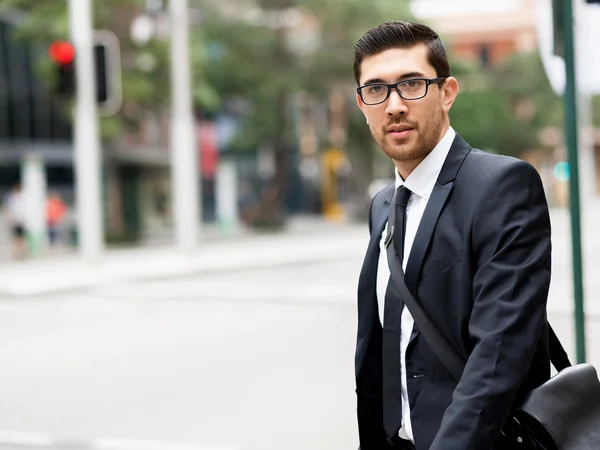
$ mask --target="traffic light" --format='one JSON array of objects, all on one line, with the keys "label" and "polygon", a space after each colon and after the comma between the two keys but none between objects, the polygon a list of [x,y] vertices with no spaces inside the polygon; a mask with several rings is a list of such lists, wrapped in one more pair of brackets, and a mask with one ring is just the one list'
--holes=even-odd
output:
[{"label": "traffic light", "polygon": [[[97,31],[93,51],[95,70],[95,78],[96,84],[95,95],[99,112],[105,116],[114,114],[120,109],[122,96],[121,87],[121,73],[119,41],[112,32]],[[49,48],[49,56],[55,66],[56,79],[55,90],[60,96],[70,98],[76,95],[76,70],[75,60],[77,56],[73,45],[66,41],[55,41]]]},{"label": "traffic light", "polygon": [[107,48],[105,44],[96,43],[94,47],[95,67],[96,89],[96,101],[101,104],[107,101],[109,97],[109,85],[108,87],[109,80],[107,72]]},{"label": "traffic light", "polygon": [[120,44],[119,40],[115,33],[107,30],[99,30],[95,32],[95,40],[94,53],[95,59],[96,97],[100,114],[107,116],[113,115],[117,113],[121,107],[122,101],[121,66]]},{"label": "traffic light", "polygon": [[74,68],[75,50],[71,43],[64,41],[55,41],[49,48],[48,52],[50,58],[55,65],[56,69],[56,92],[62,96],[69,97],[75,95],[75,66]]}]

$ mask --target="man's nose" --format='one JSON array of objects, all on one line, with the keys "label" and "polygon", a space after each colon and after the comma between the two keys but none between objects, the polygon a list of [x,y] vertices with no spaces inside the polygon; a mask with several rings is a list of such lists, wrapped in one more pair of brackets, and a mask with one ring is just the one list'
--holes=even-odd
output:
[{"label": "man's nose", "polygon": [[404,115],[407,111],[407,107],[406,102],[399,94],[398,90],[394,88],[391,90],[389,98],[388,97],[386,112],[390,115]]}]

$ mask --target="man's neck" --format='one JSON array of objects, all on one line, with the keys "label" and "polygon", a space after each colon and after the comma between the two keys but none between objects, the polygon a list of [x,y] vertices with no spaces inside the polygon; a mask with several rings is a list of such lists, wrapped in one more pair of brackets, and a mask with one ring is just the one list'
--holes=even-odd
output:
[{"label": "man's neck", "polygon": [[430,151],[418,159],[401,161],[394,160],[395,166],[403,180],[406,180],[408,177],[416,168],[435,148],[441,141],[449,130],[450,126],[449,122],[443,127],[443,131],[439,137],[435,145],[432,147]]}]

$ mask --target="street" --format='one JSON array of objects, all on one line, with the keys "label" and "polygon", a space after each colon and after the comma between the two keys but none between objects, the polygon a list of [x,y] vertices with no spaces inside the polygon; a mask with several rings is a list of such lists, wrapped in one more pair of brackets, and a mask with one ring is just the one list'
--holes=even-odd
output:
[{"label": "street", "polygon": [[[527,331],[544,312],[574,364],[588,362],[600,370],[600,106],[599,47],[600,1],[351,0],[298,2],[290,0],[44,0],[0,0],[0,450],[354,450],[358,448],[355,382],[358,278],[368,244],[381,242],[369,233],[382,209],[372,200],[379,190],[399,179],[407,181],[389,204],[387,249],[406,250],[408,268],[425,261],[414,281],[430,293],[436,320],[455,323],[451,339],[495,336],[497,341],[477,348],[484,357],[518,339],[532,347]],[[395,336],[408,329],[402,310],[406,297],[401,288],[399,297],[387,303],[385,368],[376,366],[385,382],[386,422],[398,425],[401,406],[398,384],[428,386],[413,394],[445,406],[454,386],[429,369],[427,352],[418,351],[425,363],[406,364],[400,381]],[[491,370],[469,378],[476,395],[489,381],[500,387],[510,361],[500,357],[469,365]],[[551,282],[530,267],[549,272],[548,226],[543,190],[552,227]],[[481,400],[480,429],[497,406]],[[386,276],[379,268],[377,283],[380,304]],[[491,159],[474,149],[524,160]],[[471,294],[478,295],[476,314],[471,314]],[[523,372],[532,364],[519,357]],[[511,400],[505,391],[495,397]]]},{"label": "street", "polygon": [[197,443],[215,449],[263,450],[316,448],[329,449],[353,448],[355,444],[353,360],[355,323],[354,297],[357,260],[336,264],[295,266],[152,283],[117,286],[84,295],[59,296],[0,303],[0,363],[3,368],[0,387],[0,429],[50,433],[55,436],[81,439],[101,437]]},{"label": "street", "polygon": [[[59,450],[92,448],[133,449],[177,449],[176,442],[194,445],[185,449],[226,450],[266,450],[297,449],[344,450],[357,448],[353,370],[356,317],[356,285],[366,239],[362,230],[350,244],[358,248],[352,257],[280,264],[274,267],[259,267],[167,278],[154,281],[122,281],[83,291],[3,300],[0,304],[0,449],[50,448]],[[568,243],[561,238],[565,226],[558,215],[555,232],[553,284],[549,304],[549,318],[570,354],[574,355]],[[600,335],[597,281],[589,278],[588,295],[588,361],[600,366]],[[72,440],[68,445],[52,444],[53,439]],[[48,443],[33,446],[35,440]],[[599,268],[588,266],[586,272]]]}]

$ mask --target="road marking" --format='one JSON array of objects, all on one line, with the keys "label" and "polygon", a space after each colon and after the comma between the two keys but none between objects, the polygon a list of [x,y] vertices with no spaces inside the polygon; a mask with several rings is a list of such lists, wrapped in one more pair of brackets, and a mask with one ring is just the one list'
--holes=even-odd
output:
[{"label": "road marking", "polygon": [[219,447],[198,445],[194,444],[171,442],[140,440],[127,440],[102,438],[93,440],[93,449],[96,450],[239,450],[238,448],[232,447]]},{"label": "road marking", "polygon": [[241,450],[237,447],[209,446],[189,443],[148,440],[124,439],[102,438],[88,439],[90,440],[58,438],[45,433],[40,433],[0,430],[0,448],[8,446],[62,450],[62,449],[81,450],[198,450]]},{"label": "road marking", "polygon": [[54,444],[54,440],[51,435],[43,433],[34,433],[14,431],[10,431],[0,430],[0,445],[16,445],[34,447],[50,447]]}]

